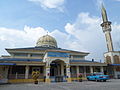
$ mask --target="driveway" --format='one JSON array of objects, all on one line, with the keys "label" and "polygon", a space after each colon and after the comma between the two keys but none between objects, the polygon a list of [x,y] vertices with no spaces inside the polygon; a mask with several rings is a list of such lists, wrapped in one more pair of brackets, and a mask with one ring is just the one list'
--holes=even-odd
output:
[{"label": "driveway", "polygon": [[44,83],[40,83],[37,85],[31,83],[27,84],[14,84],[0,85],[0,90],[120,90],[120,79],[110,79],[112,80],[108,80],[107,82],[103,82],[87,81],[79,82],[65,83],[66,82],[60,83],[52,83],[48,84]]}]

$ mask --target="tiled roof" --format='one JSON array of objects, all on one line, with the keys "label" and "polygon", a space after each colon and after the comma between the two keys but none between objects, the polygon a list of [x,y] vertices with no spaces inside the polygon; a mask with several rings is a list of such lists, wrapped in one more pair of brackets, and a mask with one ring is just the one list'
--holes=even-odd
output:
[{"label": "tiled roof", "polygon": [[115,66],[120,66],[120,64],[110,64],[108,65]]},{"label": "tiled roof", "polygon": [[30,59],[18,58],[0,58],[0,61],[36,61],[41,62],[43,60],[41,59]]},{"label": "tiled roof", "polygon": [[17,65],[14,63],[0,63],[0,65]]},{"label": "tiled roof", "polygon": [[95,63],[95,61],[83,60],[70,60],[70,62],[82,62],[91,63]]},{"label": "tiled roof", "polygon": [[[8,49],[5,50],[18,50],[22,49],[31,50],[55,50],[64,51],[68,51],[79,52],[81,51],[77,51],[65,49],[60,48],[48,47],[27,47],[25,48],[20,48]],[[83,53],[87,53],[85,52],[80,52]],[[87,54],[89,54],[88,52]]]}]

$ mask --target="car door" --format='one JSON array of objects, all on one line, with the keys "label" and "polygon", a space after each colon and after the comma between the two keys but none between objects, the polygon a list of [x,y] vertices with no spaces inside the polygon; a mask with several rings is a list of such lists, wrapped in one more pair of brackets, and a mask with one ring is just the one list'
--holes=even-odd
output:
[{"label": "car door", "polygon": [[93,80],[96,80],[96,74],[93,74],[92,78],[93,76]]}]

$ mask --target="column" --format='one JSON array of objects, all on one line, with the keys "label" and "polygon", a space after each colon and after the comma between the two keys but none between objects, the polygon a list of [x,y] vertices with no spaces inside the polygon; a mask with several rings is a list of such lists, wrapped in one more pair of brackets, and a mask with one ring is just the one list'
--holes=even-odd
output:
[{"label": "column", "polygon": [[70,65],[68,64],[66,64],[66,72],[67,78],[67,82],[71,82],[71,78],[70,71]]},{"label": "column", "polygon": [[79,66],[76,66],[77,78],[79,74]]},{"label": "column", "polygon": [[115,79],[117,79],[117,73],[116,68],[117,67],[113,66],[114,76]]},{"label": "column", "polygon": [[46,76],[45,81],[46,83],[50,83],[50,66],[46,66]]},{"label": "column", "polygon": [[4,78],[7,79],[8,75],[9,66],[5,66],[5,71]]},{"label": "column", "polygon": [[12,66],[9,66],[10,72],[9,73],[11,77],[12,74]]},{"label": "column", "polygon": [[44,68],[44,76],[46,76],[46,66],[44,66],[43,70]]},{"label": "column", "polygon": [[94,73],[93,68],[94,67],[90,66],[90,73]]},{"label": "column", "polygon": [[104,73],[104,69],[102,65],[100,68],[100,72]]},{"label": "column", "polygon": [[9,66],[5,66],[4,69],[5,67],[4,75],[3,73],[4,77],[4,83],[8,83],[8,72]]},{"label": "column", "polygon": [[61,73],[60,69],[61,71],[61,66],[59,65],[57,65],[57,69],[58,71],[57,75],[60,76],[60,71]]},{"label": "column", "polygon": [[15,79],[18,79],[18,73],[16,71],[15,75]]},{"label": "column", "polygon": [[86,78],[86,66],[84,66],[84,75]]},{"label": "column", "polygon": [[28,79],[29,73],[29,68],[28,64],[25,68],[25,79]]},{"label": "column", "polygon": [[61,64],[61,75],[64,76],[64,64]]}]

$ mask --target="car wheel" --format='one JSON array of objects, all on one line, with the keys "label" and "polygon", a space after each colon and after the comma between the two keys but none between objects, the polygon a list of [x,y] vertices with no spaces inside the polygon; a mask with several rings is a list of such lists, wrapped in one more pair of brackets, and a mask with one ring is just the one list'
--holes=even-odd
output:
[{"label": "car wheel", "polygon": [[96,77],[94,80],[95,81],[97,81]]},{"label": "car wheel", "polygon": [[87,78],[88,81],[91,81],[89,80],[91,79]]},{"label": "car wheel", "polygon": [[101,80],[96,80],[98,82]]},{"label": "car wheel", "polygon": [[106,80],[103,80],[103,82],[106,82]]}]

